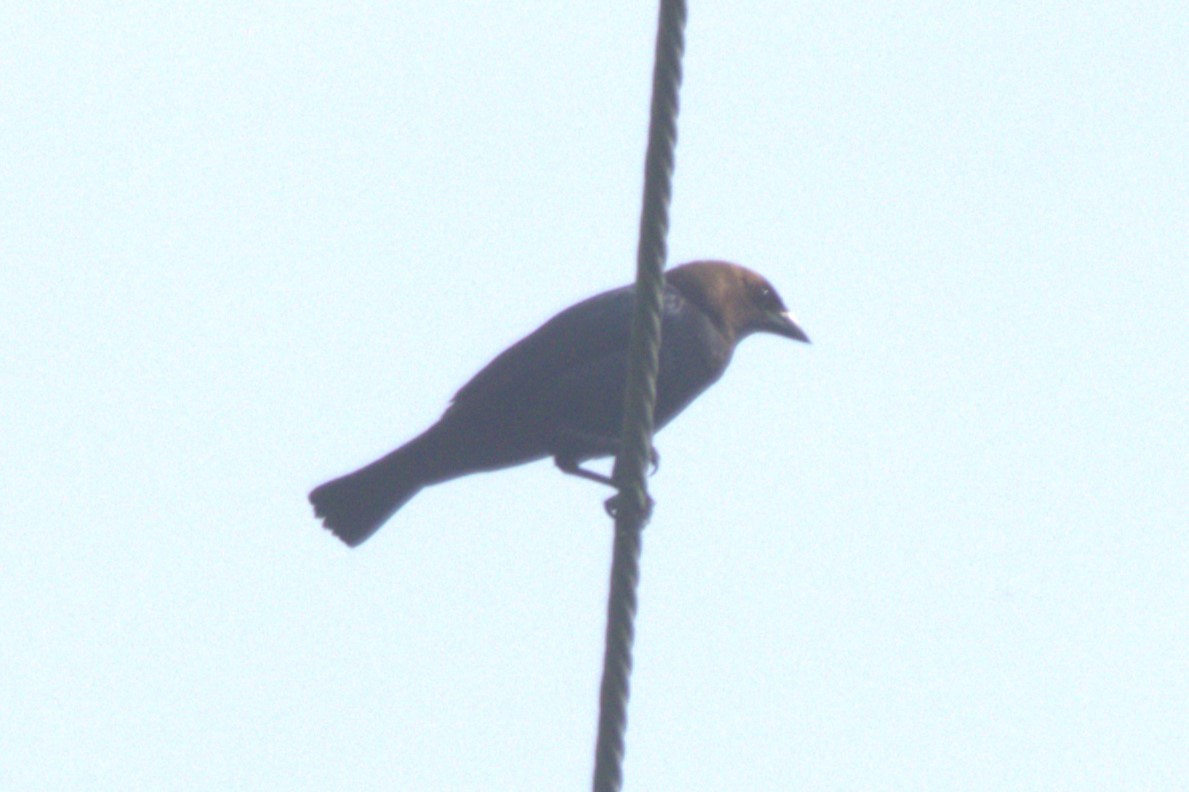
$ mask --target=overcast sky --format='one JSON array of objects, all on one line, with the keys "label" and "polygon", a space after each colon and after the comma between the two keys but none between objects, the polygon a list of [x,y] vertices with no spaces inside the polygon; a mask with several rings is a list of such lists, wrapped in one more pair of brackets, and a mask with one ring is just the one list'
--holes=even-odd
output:
[{"label": "overcast sky", "polygon": [[[7,790],[584,790],[591,774],[611,533],[602,489],[541,463],[426,489],[364,546],[349,551],[314,521],[304,496],[312,486],[373,459],[428,426],[474,370],[564,306],[633,277],[656,8],[651,3],[413,3],[8,4],[0,12],[0,657],[0,788]],[[725,378],[656,438],[663,464],[649,483],[658,506],[646,534],[626,766],[627,789],[976,790],[1177,789],[1189,772],[1189,11],[1174,3],[781,3],[692,3],[669,251],[673,263],[706,256],[738,260],[770,278],[815,342],[808,347],[770,336],[746,340]]]}]

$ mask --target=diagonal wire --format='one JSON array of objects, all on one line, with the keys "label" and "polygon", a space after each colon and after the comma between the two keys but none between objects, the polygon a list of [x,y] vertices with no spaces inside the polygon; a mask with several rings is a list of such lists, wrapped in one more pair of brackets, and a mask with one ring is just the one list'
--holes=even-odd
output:
[{"label": "diagonal wire", "polygon": [[637,265],[634,314],[630,342],[621,447],[612,474],[620,493],[614,498],[615,532],[606,632],[606,640],[593,785],[594,792],[616,792],[622,788],[627,714],[642,531],[652,509],[644,477],[652,455],[653,416],[660,343],[660,313],[675,149],[681,67],[687,11],[685,0],[661,0],[659,15]]}]

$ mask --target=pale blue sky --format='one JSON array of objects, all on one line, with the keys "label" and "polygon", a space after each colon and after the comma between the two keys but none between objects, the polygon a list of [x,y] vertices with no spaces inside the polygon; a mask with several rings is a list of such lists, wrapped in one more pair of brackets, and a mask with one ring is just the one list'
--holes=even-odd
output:
[{"label": "pale blue sky", "polygon": [[[183,7],[136,3],[18,4],[0,10],[0,517],[0,788],[11,790],[587,789],[592,759],[610,538],[601,489],[540,464],[427,489],[360,550],[347,550],[314,522],[304,498],[309,487],[371,459],[426,427],[476,368],[563,306],[632,278],[656,7],[650,4],[353,3]],[[768,275],[815,340],[812,348],[762,336],[745,342],[725,378],[660,435],[655,518],[646,535],[626,771],[628,789],[983,790],[1175,789],[1189,771],[1189,11],[1156,3],[692,4],[670,258],[729,257]]]}]

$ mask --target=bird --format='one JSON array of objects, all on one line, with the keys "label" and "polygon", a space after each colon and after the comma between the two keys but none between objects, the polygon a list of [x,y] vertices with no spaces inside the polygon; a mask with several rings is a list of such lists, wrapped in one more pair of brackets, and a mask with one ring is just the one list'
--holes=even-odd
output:
[{"label": "bird", "polygon": [[[634,286],[629,285],[592,296],[564,310],[497,356],[459,389],[438,421],[391,453],[355,471],[322,484],[309,492],[309,500],[325,527],[351,548],[365,542],[421,489],[470,474],[501,469],[551,457],[562,472],[613,485],[611,478],[582,466],[587,461],[616,454],[619,448],[630,329],[634,303]],[[702,260],[675,266],[666,273],[661,305],[661,339],[653,424],[657,432],[724,374],[738,342],[754,333],[769,333],[806,343],[810,340],[767,279],[746,267],[724,261]]]}]

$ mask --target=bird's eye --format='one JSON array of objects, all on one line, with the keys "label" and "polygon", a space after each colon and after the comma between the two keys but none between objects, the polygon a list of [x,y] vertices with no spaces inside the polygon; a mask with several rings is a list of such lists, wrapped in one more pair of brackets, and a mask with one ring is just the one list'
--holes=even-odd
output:
[{"label": "bird's eye", "polygon": [[761,285],[758,289],[755,295],[755,301],[756,305],[765,310],[783,310],[783,306],[782,302],[771,286],[765,285]]}]

